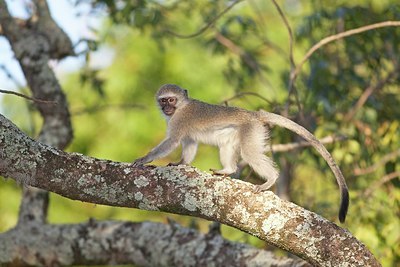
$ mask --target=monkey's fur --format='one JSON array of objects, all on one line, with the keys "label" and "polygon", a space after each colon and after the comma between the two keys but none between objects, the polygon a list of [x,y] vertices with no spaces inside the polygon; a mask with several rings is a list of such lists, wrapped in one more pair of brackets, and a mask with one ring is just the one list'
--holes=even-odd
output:
[{"label": "monkey's fur", "polygon": [[267,181],[263,184],[255,186],[257,192],[269,189],[275,182],[279,175],[274,162],[264,154],[267,150],[268,131],[264,124],[281,126],[298,134],[312,144],[327,162],[334,174],[341,191],[341,201],[339,215],[340,223],[345,221],[349,203],[349,196],[347,187],[344,177],[331,155],[321,143],[308,131],[303,127],[288,119],[279,115],[263,111],[254,112],[239,108],[208,104],[188,97],[187,91],[174,84],[166,84],[161,87],[156,95],[159,106],[168,123],[167,136],[163,141],[145,156],[136,160],[132,165],[139,166],[169,154],[182,143],[182,156],[180,161],[170,165],[190,164],[193,160],[197,151],[198,142],[219,146],[220,158],[223,169],[214,171],[214,174],[223,175],[229,175],[235,173],[237,169],[237,163],[240,157],[251,166],[257,174]]}]

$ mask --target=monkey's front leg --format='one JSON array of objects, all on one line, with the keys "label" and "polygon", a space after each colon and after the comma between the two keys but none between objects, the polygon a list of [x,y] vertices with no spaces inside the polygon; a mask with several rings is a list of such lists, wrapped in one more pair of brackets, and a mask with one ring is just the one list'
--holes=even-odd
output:
[{"label": "monkey's front leg", "polygon": [[173,163],[169,163],[168,166],[172,166],[185,165],[190,165],[190,164],[193,160],[197,152],[197,146],[198,146],[197,142],[192,139],[188,137],[186,137],[181,141],[182,147],[182,152],[181,159],[179,162]]},{"label": "monkey's front leg", "polygon": [[132,166],[137,167],[153,161],[154,160],[165,156],[171,153],[179,144],[179,140],[176,140],[171,138],[167,138],[145,156],[135,160],[132,164]]}]

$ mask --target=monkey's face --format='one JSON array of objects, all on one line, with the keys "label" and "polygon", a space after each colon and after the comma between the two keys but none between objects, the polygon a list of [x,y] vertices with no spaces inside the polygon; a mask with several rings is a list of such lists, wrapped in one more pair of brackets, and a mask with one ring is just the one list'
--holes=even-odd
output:
[{"label": "monkey's face", "polygon": [[163,97],[158,99],[158,102],[164,114],[168,116],[172,116],[175,112],[177,103],[177,98],[175,97]]}]

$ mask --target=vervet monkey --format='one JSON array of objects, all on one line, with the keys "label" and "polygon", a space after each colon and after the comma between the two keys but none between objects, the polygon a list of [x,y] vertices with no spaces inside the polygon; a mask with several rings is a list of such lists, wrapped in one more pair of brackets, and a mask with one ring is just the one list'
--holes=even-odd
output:
[{"label": "vervet monkey", "polygon": [[327,162],[334,174],[341,191],[341,202],[339,214],[339,221],[344,223],[349,203],[348,189],[344,177],[331,155],[321,143],[308,131],[303,127],[288,119],[279,115],[263,111],[254,112],[239,108],[209,104],[201,101],[189,98],[186,90],[172,84],[166,84],[161,87],[155,96],[161,110],[167,121],[167,137],[145,156],[134,161],[133,166],[139,166],[168,155],[181,144],[182,148],[181,161],[169,165],[190,164],[193,160],[197,151],[198,142],[219,146],[220,158],[223,169],[212,171],[218,175],[229,175],[235,173],[237,169],[237,163],[240,156],[262,178],[266,180],[264,184],[255,186],[257,192],[269,189],[275,182],[278,177],[279,173],[273,160],[264,154],[268,149],[268,130],[265,125],[277,125],[288,129],[298,134],[312,144]]}]

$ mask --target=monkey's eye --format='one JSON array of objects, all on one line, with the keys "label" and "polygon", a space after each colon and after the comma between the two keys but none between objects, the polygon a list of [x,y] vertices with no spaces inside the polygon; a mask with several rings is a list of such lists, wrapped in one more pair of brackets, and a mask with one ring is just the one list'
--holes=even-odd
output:
[{"label": "monkey's eye", "polygon": [[159,101],[162,103],[166,103],[167,101],[167,99],[165,98],[161,98]]},{"label": "monkey's eye", "polygon": [[176,102],[176,98],[172,97],[170,98],[168,98],[168,102],[171,104],[175,104]]}]

